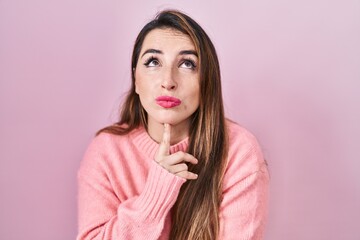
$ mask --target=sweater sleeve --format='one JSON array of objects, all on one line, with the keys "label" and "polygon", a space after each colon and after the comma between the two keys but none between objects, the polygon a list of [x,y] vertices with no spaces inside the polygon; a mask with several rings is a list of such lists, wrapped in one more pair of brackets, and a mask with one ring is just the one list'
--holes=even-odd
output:
[{"label": "sweater sleeve", "polygon": [[220,209],[220,239],[233,240],[261,240],[263,237],[267,215],[268,193],[269,176],[266,164],[264,160],[260,149],[256,140],[250,133],[246,133],[243,140],[236,142],[237,140],[232,140],[233,144],[227,169],[224,177],[223,196],[223,200]]},{"label": "sweater sleeve", "polygon": [[[180,189],[185,180],[170,173],[160,166],[154,161],[151,162],[145,185],[140,194],[134,196],[122,201],[117,197],[110,180],[111,176],[106,168],[106,159],[107,155],[101,153],[98,149],[98,144],[92,142],[82,162],[78,175],[78,233],[77,240],[99,239],[110,240],[115,240],[148,239],[146,240],[158,239],[164,226],[165,218],[167,214],[175,202]],[[125,182],[121,184],[132,184],[129,182]]]}]

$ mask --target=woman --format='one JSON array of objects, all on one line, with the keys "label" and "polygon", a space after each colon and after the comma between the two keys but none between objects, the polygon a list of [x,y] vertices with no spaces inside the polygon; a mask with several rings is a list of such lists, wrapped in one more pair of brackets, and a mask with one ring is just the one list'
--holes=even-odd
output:
[{"label": "woman", "polygon": [[78,173],[79,191],[79,233],[77,239],[206,239],[262,239],[266,212],[268,177],[267,168],[256,140],[247,130],[224,118],[219,63],[213,44],[200,26],[188,16],[178,11],[163,11],[143,28],[136,39],[132,57],[132,86],[122,107],[119,122],[99,131],[87,150]]}]

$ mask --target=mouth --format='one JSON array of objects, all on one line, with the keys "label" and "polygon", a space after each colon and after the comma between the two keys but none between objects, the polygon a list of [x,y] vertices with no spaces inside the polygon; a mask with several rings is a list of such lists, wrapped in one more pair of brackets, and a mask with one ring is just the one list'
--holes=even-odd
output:
[{"label": "mouth", "polygon": [[181,100],[177,98],[169,96],[160,96],[155,99],[157,104],[162,107],[165,108],[172,108],[177,106],[181,104]]}]

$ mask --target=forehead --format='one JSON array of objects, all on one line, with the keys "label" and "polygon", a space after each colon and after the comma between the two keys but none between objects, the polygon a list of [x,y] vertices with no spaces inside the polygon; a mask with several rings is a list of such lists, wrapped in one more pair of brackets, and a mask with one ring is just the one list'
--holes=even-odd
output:
[{"label": "forehead", "polygon": [[174,29],[167,28],[165,29],[155,29],[150,31],[145,38],[143,44],[141,52],[142,52],[149,48],[153,48],[166,51],[167,50],[172,51],[185,50],[183,49],[190,50],[195,50],[195,47],[190,37],[187,35],[179,31]]}]

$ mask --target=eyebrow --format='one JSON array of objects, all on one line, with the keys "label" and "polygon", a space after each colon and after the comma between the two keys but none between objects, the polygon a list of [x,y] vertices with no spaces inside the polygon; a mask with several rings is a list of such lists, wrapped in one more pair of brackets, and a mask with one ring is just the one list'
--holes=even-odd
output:
[{"label": "eyebrow", "polygon": [[182,55],[196,55],[194,56],[198,57],[198,55],[196,51],[192,50],[183,50],[182,52],[181,50],[179,54]]},{"label": "eyebrow", "polygon": [[[197,57],[198,57],[198,55],[196,51],[192,50],[183,50],[179,52],[179,55],[193,55]],[[146,54],[149,53],[162,54],[164,53],[160,50],[156,49],[148,49],[142,54],[141,58],[142,57]]]},{"label": "eyebrow", "polygon": [[160,50],[154,49],[149,49],[147,50],[143,53],[141,57],[143,57],[145,54],[150,53],[162,54],[164,53]]}]

